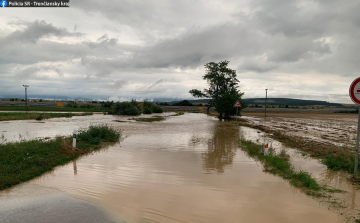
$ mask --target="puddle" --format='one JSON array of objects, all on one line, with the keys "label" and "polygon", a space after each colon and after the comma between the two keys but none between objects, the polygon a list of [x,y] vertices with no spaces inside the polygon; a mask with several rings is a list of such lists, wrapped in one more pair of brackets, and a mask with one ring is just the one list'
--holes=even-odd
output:
[{"label": "puddle", "polygon": [[[93,154],[85,156],[38,178],[5,191],[0,191],[0,207],[20,198],[26,189],[33,190],[34,186],[41,188],[51,188],[71,196],[85,200],[107,211],[120,221],[125,222],[268,222],[341,222],[343,217],[329,210],[327,206],[305,195],[281,178],[264,172],[261,164],[250,158],[237,147],[240,134],[255,138],[259,136],[245,128],[235,126],[230,123],[219,121],[215,118],[200,114],[190,114],[168,117],[165,121],[148,123],[127,121],[127,117],[119,117],[108,115],[99,115],[80,117],[74,117],[70,119],[51,119],[39,124],[32,121],[18,121],[8,122],[1,126],[11,140],[12,135],[22,134],[28,138],[70,134],[75,129],[84,128],[93,123],[108,123],[118,129],[122,129],[125,137],[121,143],[111,146]],[[317,171],[319,167],[308,167]],[[114,120],[125,121],[127,122],[114,122]],[[19,189],[23,193],[16,193]]]}]

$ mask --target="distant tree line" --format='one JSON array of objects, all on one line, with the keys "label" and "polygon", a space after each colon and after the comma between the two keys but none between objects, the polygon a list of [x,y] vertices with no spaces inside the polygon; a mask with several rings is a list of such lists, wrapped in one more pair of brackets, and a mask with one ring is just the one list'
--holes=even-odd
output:
[{"label": "distant tree line", "polygon": [[115,102],[117,103],[112,102],[108,102],[103,104],[104,108],[106,106],[110,106],[112,115],[113,114],[120,115],[132,115],[136,116],[141,114],[142,113],[146,114],[159,113],[163,113],[163,109],[159,106],[151,102],[145,101],[142,103],[137,102],[134,100],[130,101],[132,102]]}]

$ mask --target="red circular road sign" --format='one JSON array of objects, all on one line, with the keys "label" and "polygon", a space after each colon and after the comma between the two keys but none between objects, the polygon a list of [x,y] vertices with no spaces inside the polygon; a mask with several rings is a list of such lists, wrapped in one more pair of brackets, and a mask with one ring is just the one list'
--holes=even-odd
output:
[{"label": "red circular road sign", "polygon": [[349,91],[350,98],[351,98],[353,102],[360,105],[360,77],[356,79],[355,79],[350,86]]}]

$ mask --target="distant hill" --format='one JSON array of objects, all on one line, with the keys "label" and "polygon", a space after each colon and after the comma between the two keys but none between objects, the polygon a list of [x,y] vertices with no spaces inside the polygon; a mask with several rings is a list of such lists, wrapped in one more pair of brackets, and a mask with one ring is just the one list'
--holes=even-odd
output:
[{"label": "distant hill", "polygon": [[[345,107],[341,104],[337,103],[331,103],[326,101],[310,100],[295,99],[287,98],[268,98],[267,100],[267,104],[269,105],[273,105],[280,106],[278,105],[284,106],[288,105],[289,106],[328,106]],[[243,102],[248,105],[264,105],[265,103],[265,98],[249,98],[245,99],[242,99],[242,103]],[[194,104],[199,104],[206,103],[210,100],[208,99],[201,99],[197,100],[189,100],[190,102]],[[174,101],[166,102],[171,105],[179,102],[180,100],[178,101]]]},{"label": "distant hill", "polygon": [[[331,103],[326,101],[310,100],[295,99],[287,98],[268,98],[267,100],[267,104],[270,105],[276,105],[287,106],[285,105],[292,106],[317,106],[315,105],[324,106],[330,106],[343,107],[343,105],[338,103]],[[250,98],[248,99],[242,99],[242,101],[248,105],[264,105],[265,103],[265,98]]]}]

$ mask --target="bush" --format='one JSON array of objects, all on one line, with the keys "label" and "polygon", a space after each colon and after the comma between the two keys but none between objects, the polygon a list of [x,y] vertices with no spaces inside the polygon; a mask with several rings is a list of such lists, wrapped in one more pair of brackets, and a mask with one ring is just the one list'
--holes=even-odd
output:
[{"label": "bush", "polygon": [[327,168],[334,170],[334,171],[343,170],[350,172],[352,172],[354,168],[355,163],[354,159],[354,155],[345,153],[346,152],[341,152],[338,154],[334,154],[328,153],[330,154],[326,155],[324,159],[322,159],[322,163],[327,166]]},{"label": "bush", "polygon": [[101,103],[102,107],[107,108],[111,108],[114,104],[114,103],[112,100],[111,102],[109,101],[105,102],[103,102]]},{"label": "bush", "polygon": [[118,132],[112,129],[110,126],[106,125],[101,125],[97,126],[90,126],[88,130],[80,131],[78,135],[77,134],[77,139],[80,141],[84,141],[94,145],[98,145],[103,141],[110,142],[114,142],[118,140],[121,134]]},{"label": "bush", "polygon": [[152,109],[154,113],[163,113],[163,109],[159,106],[157,105],[153,105]]},{"label": "bush", "polygon": [[131,101],[133,102],[119,102],[115,103],[112,107],[112,112],[113,114],[122,115],[132,115],[136,116],[141,114],[139,107],[135,101]]},{"label": "bush", "polygon": [[143,113],[146,114],[151,114],[152,112],[151,107],[144,107],[144,109]]},{"label": "bush", "polygon": [[90,105],[80,105],[79,108],[88,108],[88,109],[92,108],[96,108],[98,106]]},{"label": "bush", "polygon": [[69,101],[66,106],[67,107],[77,108],[78,107],[77,103],[73,101]]},{"label": "bush", "polygon": [[176,106],[192,106],[193,105],[190,101],[186,100],[183,100],[179,102],[174,104]]},{"label": "bush", "polygon": [[150,102],[144,101],[144,107],[143,112],[144,114],[159,113],[163,113],[163,111],[161,107]]}]

